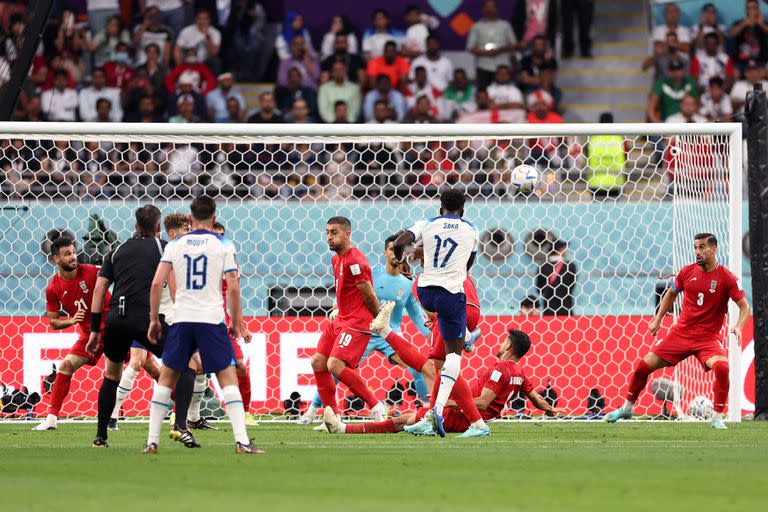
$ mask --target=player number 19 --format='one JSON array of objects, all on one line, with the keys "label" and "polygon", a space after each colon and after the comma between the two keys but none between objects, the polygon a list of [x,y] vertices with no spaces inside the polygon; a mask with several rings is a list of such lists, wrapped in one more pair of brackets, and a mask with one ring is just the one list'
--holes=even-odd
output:
[{"label": "player number 19", "polygon": [[347,333],[341,333],[339,337],[339,346],[343,347],[347,347],[351,343],[352,337],[353,336]]},{"label": "player number 19", "polygon": [[200,290],[206,287],[207,276],[207,255],[200,255],[194,258],[188,255],[184,255],[187,264],[186,279],[186,290]]},{"label": "player number 19", "polygon": [[697,304],[698,306],[702,306],[704,301],[704,293],[698,293],[697,300]]}]

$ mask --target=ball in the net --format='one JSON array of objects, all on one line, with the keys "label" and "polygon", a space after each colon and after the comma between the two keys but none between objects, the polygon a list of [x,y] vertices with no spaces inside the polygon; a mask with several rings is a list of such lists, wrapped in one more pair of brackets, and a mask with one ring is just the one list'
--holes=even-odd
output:
[{"label": "ball in the net", "polygon": [[522,193],[529,193],[533,191],[538,183],[539,179],[539,172],[535,167],[526,164],[522,164],[513,169],[511,178],[511,182],[515,190]]}]

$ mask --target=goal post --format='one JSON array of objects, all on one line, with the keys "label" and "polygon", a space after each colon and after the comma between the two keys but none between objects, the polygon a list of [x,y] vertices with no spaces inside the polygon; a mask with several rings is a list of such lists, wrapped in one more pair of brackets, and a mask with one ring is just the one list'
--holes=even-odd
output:
[{"label": "goal post", "polygon": [[[44,252],[52,237],[65,230],[75,236],[84,261],[98,262],[113,241],[131,237],[135,207],[152,201],[165,214],[187,210],[191,198],[204,193],[216,197],[219,217],[238,249],[245,315],[255,340],[242,348],[251,367],[252,411],[266,418],[281,412],[296,393],[309,402],[315,391],[308,359],[334,297],[329,253],[323,237],[325,219],[344,214],[353,221],[353,240],[373,265],[382,263],[384,238],[437,211],[439,190],[452,185],[467,194],[466,216],[477,224],[481,238],[480,254],[472,272],[481,300],[483,336],[475,352],[467,357],[464,370],[470,379],[491,362],[506,329],[516,327],[530,332],[534,345],[525,362],[536,389],[555,388],[561,404],[581,418],[592,418],[601,396],[607,409],[620,405],[631,367],[652,345],[646,329],[666,277],[693,260],[692,235],[711,230],[720,240],[719,260],[738,276],[742,276],[742,124],[575,124],[411,125],[397,124],[323,125],[24,123],[0,123],[0,199],[0,273],[3,277],[0,299],[0,381],[7,389],[43,395],[33,414],[44,416],[48,399],[46,377],[62,359],[76,334],[72,330],[52,332],[45,321],[44,287],[56,270]],[[657,374],[678,383],[682,394],[667,405],[654,399],[648,386],[636,409],[646,418],[661,418],[669,407],[678,418],[688,418],[688,403],[699,395],[711,398],[712,378],[691,358],[683,366]],[[377,396],[407,410],[418,400],[407,391],[411,375],[375,352],[359,368]],[[63,416],[94,417],[100,368],[85,368],[76,374]],[[741,419],[744,379],[740,348],[729,334],[730,377],[729,420]],[[564,240],[566,261],[575,263],[573,284],[554,290],[544,272],[561,258],[554,245]],[[532,194],[517,193],[510,181],[511,169],[524,163],[538,167],[541,180]],[[152,381],[143,374],[123,408],[126,416],[146,416]],[[403,330],[417,347],[426,350],[429,342],[408,319]],[[529,296],[547,316],[523,315],[517,310]],[[511,402],[509,418],[531,415],[531,405]],[[356,406],[343,389],[339,396],[351,414]],[[25,414],[22,407],[3,410],[9,418]],[[567,294],[567,300],[547,298],[546,293]],[[217,408],[213,384],[210,408]],[[738,313],[731,304],[729,318]]]}]

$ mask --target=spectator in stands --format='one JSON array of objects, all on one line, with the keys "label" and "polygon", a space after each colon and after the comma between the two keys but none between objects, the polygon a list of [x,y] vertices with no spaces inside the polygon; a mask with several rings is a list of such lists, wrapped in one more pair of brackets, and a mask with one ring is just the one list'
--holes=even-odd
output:
[{"label": "spectator in stands", "polygon": [[578,270],[575,263],[567,260],[567,242],[558,239],[554,244],[552,253],[540,268],[536,280],[536,284],[543,302],[543,312],[543,316],[572,315],[574,306],[574,293]]},{"label": "spectator in stands", "polygon": [[[151,43],[145,48],[146,57],[145,62],[136,69],[145,69],[150,80],[156,91],[159,91],[165,88],[165,79],[168,74],[168,68],[164,65],[160,59],[161,55],[159,46],[155,43]],[[108,76],[109,78],[109,71],[107,71]]]},{"label": "spectator in stands", "polygon": [[87,47],[83,29],[77,27],[74,14],[68,10],[64,10],[55,41],[55,47],[57,54],[61,59],[61,66],[69,71],[72,78],[75,82],[79,82],[83,77],[85,69],[85,61],[83,58],[83,49]]},{"label": "spectator in stands", "polygon": [[169,118],[169,123],[197,123],[201,122],[201,118],[195,114],[195,108],[196,100],[192,95],[186,94],[182,94],[176,99],[177,110],[177,114]]},{"label": "spectator in stands", "polygon": [[698,97],[690,95],[685,95],[680,103],[679,112],[673,114],[666,118],[665,122],[670,123],[699,123],[708,122],[707,118],[699,114],[699,102]]},{"label": "spectator in stands", "polygon": [[512,27],[521,47],[527,46],[533,41],[534,37],[545,33],[550,45],[554,45],[556,33],[558,29],[558,19],[560,16],[559,8],[555,2],[549,2],[541,0],[521,0],[515,3],[510,20]]},{"label": "spectator in stands", "polygon": [[130,46],[126,43],[121,42],[117,45],[114,59],[109,61],[105,62],[103,67],[106,75],[106,82],[107,86],[125,90],[134,74],[134,70],[130,65]]},{"label": "spectator in stands", "polygon": [[47,120],[52,121],[68,121],[72,122],[76,120],[76,113],[79,105],[78,94],[74,88],[68,87],[67,71],[60,69],[54,72],[54,80],[52,88],[43,92],[41,98],[43,112]]},{"label": "spectator in stands", "polygon": [[422,96],[426,96],[431,106],[429,114],[435,118],[443,119],[439,106],[441,102],[442,92],[430,84],[426,68],[420,66],[415,69],[414,76],[415,80],[405,88],[404,96],[406,101],[406,106],[409,110],[414,108],[418,99]]},{"label": "spectator in stands", "polygon": [[683,62],[684,68],[684,73],[686,76],[690,74],[690,59],[689,55],[679,49],[678,35],[674,32],[670,31],[666,37],[666,42],[654,41],[654,53],[645,59],[642,65],[642,70],[645,71],[653,67],[654,69],[654,82],[664,77],[668,77],[669,65],[671,61],[679,61]]},{"label": "spectator in stands", "polygon": [[368,63],[366,72],[367,72],[369,83],[369,87],[373,88],[378,81],[377,77],[383,74],[388,75],[392,88],[399,89],[407,83],[407,78],[410,66],[409,61],[398,54],[395,41],[388,41],[384,47],[384,52],[381,56],[371,59]]},{"label": "spectator in stands", "polygon": [[699,23],[693,26],[691,30],[691,34],[694,41],[694,48],[699,49],[704,49],[704,36],[710,33],[717,34],[720,46],[725,47],[726,43],[726,26],[718,23],[719,14],[715,5],[711,3],[707,3],[702,7],[700,17]]},{"label": "spectator in stands", "polygon": [[752,60],[747,62],[744,72],[744,79],[737,81],[734,85],[731,91],[731,98],[734,112],[738,115],[744,113],[744,105],[746,101],[747,92],[753,89],[755,84],[761,83],[764,90],[768,90],[768,81],[765,80],[765,68],[756,61]]},{"label": "spectator in stands", "polygon": [[188,25],[191,18],[188,6],[193,4],[182,0],[145,0],[145,9],[149,9],[153,8],[157,9],[158,22],[169,27],[174,35],[178,35],[184,27]]},{"label": "spectator in stands", "polygon": [[164,85],[159,90],[152,84],[147,73],[146,69],[142,67],[138,69],[136,73],[129,82],[123,93],[122,100],[124,111],[124,121],[135,119],[138,115],[140,100],[146,96],[161,96],[155,106],[164,110],[167,95]]},{"label": "spectator in stands", "polygon": [[488,93],[487,89],[475,89],[473,100],[464,104],[465,106],[463,110],[458,112],[456,119],[457,123],[478,123],[492,122],[493,116],[492,108],[493,106]]},{"label": "spectator in stands", "polygon": [[248,118],[248,123],[284,123],[283,118],[279,111],[277,111],[275,97],[272,92],[262,92],[259,97],[260,110]]},{"label": "spectator in stands", "polygon": [[364,87],[366,84],[366,65],[364,60],[358,55],[349,51],[349,35],[342,33],[338,33],[335,37],[333,50],[331,54],[324,59],[321,63],[321,67],[320,83],[324,83],[331,79],[331,71],[334,63],[339,62],[343,63],[347,70],[349,81]]},{"label": "spectator in stands", "polygon": [[36,94],[30,96],[24,108],[24,112],[23,117],[15,120],[30,122],[41,122],[46,120],[42,108],[42,103],[40,95]]},{"label": "spectator in stands", "polygon": [[404,117],[406,110],[405,100],[402,94],[393,88],[388,74],[379,74],[376,78],[376,88],[367,93],[364,100],[363,111],[365,120],[370,121],[374,116],[375,105],[377,101],[382,100],[386,101],[390,111],[390,116],[393,121],[399,121]]},{"label": "spectator in stands", "polygon": [[650,122],[663,122],[670,116],[680,111],[680,103],[684,96],[689,95],[699,97],[699,91],[695,81],[690,77],[685,75],[684,66],[683,62],[678,60],[674,60],[669,63],[668,77],[663,77],[656,82],[649,96],[647,111],[647,117]]},{"label": "spectator in stands", "polygon": [[317,111],[317,93],[315,89],[303,85],[302,80],[303,76],[298,68],[293,68],[288,71],[287,85],[279,85],[275,87],[275,98],[277,102],[277,106],[280,111],[288,113],[291,110],[296,99],[304,99],[313,116]]},{"label": "spectator in stands", "polygon": [[699,113],[710,121],[729,122],[733,113],[733,108],[731,99],[724,89],[724,83],[721,78],[716,76],[710,79],[708,88],[701,98],[701,106]]},{"label": "spectator in stands", "polygon": [[373,27],[366,30],[363,35],[362,45],[363,55],[367,62],[384,55],[385,45],[388,41],[393,41],[398,45],[404,35],[401,31],[395,30],[390,27],[390,20],[388,12],[383,9],[376,9],[373,13]]},{"label": "spectator in stands", "polygon": [[[92,54],[95,66],[99,67],[103,66],[105,62],[115,60],[115,56],[118,43],[130,43],[131,39],[129,31],[123,25],[122,19],[118,14],[110,17],[104,29],[97,31],[93,39],[87,39],[87,45],[89,50]],[[90,29],[95,30],[92,24]],[[94,23],[90,19],[88,23]]]},{"label": "spectator in stands", "polygon": [[233,96],[226,99],[226,109],[227,115],[224,119],[220,118],[214,121],[216,122],[223,123],[239,123],[243,122],[245,112],[244,105],[237,97]]},{"label": "spectator in stands", "polygon": [[574,21],[578,17],[579,45],[582,58],[592,58],[591,48],[592,42],[590,35],[594,12],[594,0],[562,0],[561,7],[562,47],[562,54],[563,58],[569,58],[573,56],[574,52],[574,39],[573,35]]},{"label": "spectator in stands", "polygon": [[275,48],[280,61],[291,58],[293,42],[296,37],[300,37],[304,39],[304,48],[310,56],[314,57],[316,53],[313,47],[310,32],[305,28],[303,15],[295,11],[289,11],[283,23],[283,28],[276,38]]},{"label": "spectator in stands", "polygon": [[715,77],[722,78],[726,91],[730,91],[734,83],[735,76],[733,62],[720,46],[720,41],[718,36],[715,32],[711,32],[704,37],[704,49],[697,50],[691,64],[691,76],[697,79],[698,85],[701,91],[706,91],[710,80]]},{"label": "spectator in stands", "polygon": [[482,19],[473,24],[467,40],[467,50],[476,57],[476,84],[479,89],[484,89],[493,81],[498,65],[510,65],[510,54],[517,49],[517,41],[509,22],[499,19],[496,0],[485,0],[482,9]]},{"label": "spectator in stands", "polygon": [[555,85],[555,81],[557,74],[557,69],[554,61],[542,63],[539,69],[539,89],[545,91],[551,95],[553,99],[553,109],[555,112],[562,113],[564,108],[562,103],[563,93],[561,89]]},{"label": "spectator in stands", "polygon": [[320,68],[316,58],[311,52],[307,51],[305,37],[298,35],[293,38],[291,44],[289,57],[280,60],[277,76],[277,85],[287,85],[289,70],[296,69],[300,72],[302,79],[302,86],[317,89],[320,76]]},{"label": "spectator in stands", "polygon": [[426,68],[428,80],[431,86],[442,92],[447,88],[451,81],[453,73],[453,63],[446,57],[441,55],[440,50],[440,39],[435,35],[429,35],[426,41],[426,52],[412,61],[410,68],[410,74],[409,78],[413,81],[416,68],[421,67]]},{"label": "spectator in stands", "polygon": [[304,99],[300,98],[295,100],[287,118],[286,122],[297,124],[310,123],[316,122],[314,120],[310,115],[310,109],[307,103]]},{"label": "spectator in stands", "polygon": [[735,49],[734,62],[737,68],[743,73],[748,61],[753,60],[764,66],[768,60],[768,25],[763,18],[758,0],[747,0],[745,5],[746,11],[746,18],[735,22],[730,29],[730,34],[734,41]]},{"label": "spectator in stands", "polygon": [[195,83],[195,77],[190,74],[182,74],[179,79],[178,84],[178,91],[173,100],[169,106],[172,110],[167,114],[171,115],[175,113],[179,105],[179,101],[182,97],[186,100],[193,100],[193,114],[199,120],[195,122],[201,122],[206,121],[207,111],[204,98],[196,88]]},{"label": "spectator in stands", "polygon": [[321,60],[330,57],[336,51],[337,47],[336,39],[340,35],[346,36],[347,44],[346,49],[350,54],[357,55],[359,51],[358,39],[350,22],[346,15],[337,15],[332,18],[330,30],[324,35],[321,43],[320,54]]},{"label": "spectator in stands", "polygon": [[96,117],[93,121],[100,122],[114,122],[112,110],[112,102],[108,99],[103,97],[96,100]]},{"label": "spectator in stands", "polygon": [[334,118],[332,122],[334,124],[346,124],[350,122],[349,109],[347,103],[342,100],[338,100],[334,105]]},{"label": "spectator in stands", "polygon": [[652,38],[654,42],[665,42],[668,32],[675,32],[679,43],[679,49],[684,53],[689,54],[691,49],[691,36],[690,29],[680,24],[680,10],[676,3],[669,3],[665,6],[664,13],[665,24],[654,27],[652,34]]},{"label": "spectator in stands", "polygon": [[433,106],[430,98],[426,95],[420,95],[416,100],[415,104],[403,119],[402,123],[413,124],[434,124],[439,122],[437,118],[433,115]]},{"label": "spectator in stands", "polygon": [[366,120],[367,123],[378,124],[392,123],[392,110],[389,105],[387,101],[383,99],[379,99],[375,101],[373,110],[373,114],[372,118]]},{"label": "spectator in stands", "polygon": [[263,6],[260,2],[252,0],[236,0],[232,3],[225,30],[223,47],[227,50],[225,57],[226,68],[234,72],[239,81],[258,81],[261,77],[261,72],[264,67],[261,63],[265,38],[266,14]]},{"label": "spectator in stands", "polygon": [[358,119],[360,112],[360,88],[347,79],[347,69],[343,62],[334,62],[331,73],[331,80],[326,82],[320,86],[318,93],[318,107],[320,119],[327,124],[336,121],[335,108],[337,101],[342,101],[347,105],[348,122],[352,123]]},{"label": "spectator in stands", "polygon": [[[218,75],[218,87],[213,90],[207,95],[205,99],[208,111],[208,118],[215,122],[230,122],[230,113],[228,107],[228,102],[231,98],[235,98],[240,106],[245,106],[245,100],[241,93],[233,87],[234,83],[234,75],[229,72]],[[240,121],[245,116],[244,108],[239,115]]]},{"label": "spectator in stands", "polygon": [[497,69],[494,82],[487,88],[488,94],[495,108],[501,110],[519,109],[524,108],[524,98],[521,92],[512,81],[511,71],[508,65],[500,65]]},{"label": "spectator in stands", "polygon": [[174,58],[177,63],[181,62],[183,50],[194,47],[197,51],[197,58],[215,73],[219,72],[221,68],[221,60],[219,56],[221,47],[221,33],[217,28],[211,25],[211,15],[206,9],[199,9],[196,14],[194,23],[182,29],[177,38],[174,50]]},{"label": "spectator in stands", "polygon": [[82,89],[79,94],[79,110],[81,121],[94,121],[98,118],[97,105],[97,100],[101,98],[106,98],[111,102],[112,121],[117,122],[122,121],[123,113],[121,105],[121,93],[120,89],[106,86],[106,75],[103,68],[94,68],[92,75],[92,85]]},{"label": "spectator in stands", "polygon": [[[561,142],[561,138],[551,137],[540,137],[528,140],[529,150],[529,155],[525,162],[530,165],[534,165],[543,170],[551,170],[561,166],[562,160],[558,154],[558,147]],[[529,111],[526,119],[529,124],[559,124],[564,122],[561,116],[552,110],[553,106],[553,98],[543,90],[538,90],[528,96],[527,100]],[[546,178],[541,182],[546,185]]]},{"label": "spectator in stands", "polygon": [[184,60],[171,71],[167,76],[165,80],[165,86],[170,93],[176,92],[182,76],[190,77],[195,90],[200,92],[204,96],[216,86],[216,78],[209,68],[199,60],[196,48],[192,47],[184,50]]},{"label": "spectator in stands", "polygon": [[[91,32],[95,34],[99,34],[106,28],[108,28],[110,21],[120,13],[120,9],[119,0],[87,0],[87,6],[88,24]],[[96,66],[101,65],[97,63]]]},{"label": "spectator in stands", "polygon": [[430,29],[435,30],[439,25],[439,21],[435,18],[424,13],[418,5],[409,5],[406,10],[405,17],[406,31],[402,41],[401,50],[403,56],[411,60],[421,55],[426,52],[426,41],[429,35]]},{"label": "spectator in stands", "polygon": [[[625,171],[629,146],[629,141],[620,135],[591,135],[585,148],[588,169],[587,182],[588,189],[592,192],[594,198],[611,197],[618,197],[626,180]],[[614,122],[613,113],[605,112],[600,115],[599,122],[609,124]]]},{"label": "spectator in stands", "polygon": [[146,51],[148,46],[152,44],[157,46],[159,54],[159,61],[164,67],[168,68],[173,51],[172,43],[175,35],[171,28],[161,23],[162,15],[157,7],[150,7],[145,10],[143,22],[135,27],[132,41],[137,50],[136,59],[136,64],[140,65],[145,63],[147,59]]},{"label": "spectator in stands", "polygon": [[546,65],[549,69],[557,70],[557,62],[545,36],[538,35],[533,38],[530,53],[523,57],[520,67],[520,72],[519,83],[525,92],[528,93],[539,88],[541,85],[539,76],[541,67]]},{"label": "spectator in stands", "polygon": [[163,116],[157,111],[156,103],[152,95],[143,95],[138,101],[138,107],[137,112],[131,114],[129,118],[127,111],[126,113],[126,122],[132,122],[148,123],[155,122],[164,122],[165,120]]},{"label": "spectator in stands", "polygon": [[450,85],[446,88],[442,96],[443,102],[444,118],[454,120],[460,115],[474,106],[475,88],[473,84],[468,80],[465,70],[461,68],[454,70],[453,76],[453,80]]}]

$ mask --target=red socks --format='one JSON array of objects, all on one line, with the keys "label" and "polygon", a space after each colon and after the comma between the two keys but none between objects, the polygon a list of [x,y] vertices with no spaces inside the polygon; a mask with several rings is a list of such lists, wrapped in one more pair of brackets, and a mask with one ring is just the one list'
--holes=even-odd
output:
[{"label": "red socks", "polygon": [[324,406],[330,406],[337,413],[336,384],[332,375],[327,371],[315,371],[315,378],[318,392]]},{"label": "red socks", "polygon": [[246,375],[238,375],[237,379],[238,381],[238,387],[240,391],[242,397],[245,413],[248,414],[250,410],[251,398],[251,383],[250,378],[249,371],[246,370]]},{"label": "red socks", "polygon": [[69,392],[71,384],[72,376],[61,373],[57,373],[51,391],[51,398],[48,413],[58,417],[59,415],[62,404]]},{"label": "red socks", "polygon": [[644,389],[647,383],[648,376],[652,373],[652,370],[644,360],[640,360],[637,364],[629,382],[628,390],[626,395],[626,399],[631,402],[635,402],[638,396]]},{"label": "red socks", "polygon": [[381,422],[371,422],[351,424],[347,424],[345,432],[347,434],[360,434],[383,433],[391,433],[398,432],[393,419],[389,419]]},{"label": "red socks", "polygon": [[387,342],[405,364],[417,371],[421,371],[424,365],[429,360],[422,354],[411,344],[398,334],[391,332],[385,339]]},{"label": "red socks", "polygon": [[[348,367],[344,367],[342,371],[338,376],[339,381],[343,383],[356,395],[365,401],[369,409],[371,409],[378,404],[378,401],[373,393],[356,371]],[[320,394],[324,404],[328,403]]]},{"label": "red socks", "polygon": [[727,401],[729,388],[729,366],[727,362],[723,361],[718,361],[713,364],[712,370],[715,376],[714,389],[714,411],[717,413],[723,413]]},{"label": "red socks", "polygon": [[457,404],[468,420],[472,423],[481,419],[481,415],[474,402],[470,388],[465,379],[460,375],[452,388],[451,397]]}]

